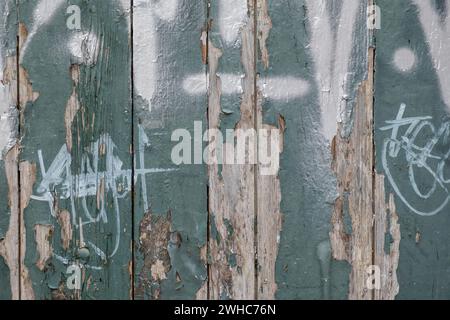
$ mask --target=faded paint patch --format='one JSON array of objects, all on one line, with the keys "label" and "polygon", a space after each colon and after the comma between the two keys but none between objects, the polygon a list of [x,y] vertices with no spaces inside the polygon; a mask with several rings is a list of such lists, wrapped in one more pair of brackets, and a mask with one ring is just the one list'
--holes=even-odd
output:
[{"label": "faded paint patch", "polygon": [[35,233],[36,248],[39,255],[39,257],[36,263],[37,268],[43,272],[46,267],[47,261],[52,257],[53,253],[52,243],[51,243],[54,227],[51,225],[35,225],[34,229]]}]

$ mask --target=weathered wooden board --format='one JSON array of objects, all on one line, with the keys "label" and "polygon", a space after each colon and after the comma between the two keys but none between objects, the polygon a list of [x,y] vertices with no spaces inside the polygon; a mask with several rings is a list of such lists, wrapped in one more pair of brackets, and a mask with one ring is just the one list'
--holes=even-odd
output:
[{"label": "weathered wooden board", "polygon": [[[206,51],[207,1],[167,0],[163,1],[134,1],[133,13],[134,67],[134,140],[136,189],[134,194],[135,286],[135,298],[140,299],[191,299],[207,297],[207,266],[206,255],[208,214],[207,207],[207,170],[201,159],[203,147],[202,135],[206,127],[207,104],[206,91]],[[176,151],[179,144],[187,146],[184,153]],[[198,148],[194,143],[200,143]]]},{"label": "weathered wooden board", "polygon": [[352,0],[107,0],[0,0],[0,299],[363,299],[448,298],[450,289],[448,242],[449,211],[448,181],[449,115],[449,0],[356,1]]},{"label": "weathered wooden board", "polygon": [[[448,230],[450,225],[449,214],[448,175],[449,139],[450,77],[448,71],[450,67],[450,60],[448,52],[450,48],[450,22],[448,17],[450,2],[446,0],[438,1],[388,1],[380,0],[376,2],[381,8],[382,25],[376,34],[377,53],[376,57],[376,79],[375,112],[377,171],[384,175],[386,197],[393,197],[400,230],[392,235],[387,223],[385,247],[379,246],[377,252],[393,246],[400,239],[399,254],[393,262],[397,268],[398,285],[396,298],[401,299],[448,299],[450,295],[450,263]],[[396,276],[387,273],[386,277]]]},{"label": "weathered wooden board", "polygon": [[133,160],[131,150],[132,133],[131,96],[130,1],[27,1],[19,1],[20,81],[19,87],[21,120],[20,187],[21,238],[20,255],[24,262],[21,267],[21,299],[129,299],[132,295],[131,275],[132,255],[132,184]]},{"label": "weathered wooden board", "polygon": [[[209,78],[208,103],[208,127],[210,131],[208,137],[210,151],[208,167],[209,179],[209,249],[208,254],[210,258],[209,275],[209,299],[236,299],[255,298],[256,281],[255,266],[256,187],[255,164],[244,161],[239,164],[224,162],[219,153],[212,151],[222,148],[220,134],[224,137],[226,145],[234,145],[234,140],[239,138],[233,133],[227,136],[227,130],[255,130],[255,70],[254,55],[255,45],[254,36],[255,32],[254,5],[252,1],[222,1],[211,1],[210,17],[211,24],[208,36],[208,74]],[[249,141],[249,147],[254,147],[255,141]]]},{"label": "weathered wooden board", "polygon": [[19,250],[18,243],[18,210],[17,195],[18,175],[17,150],[15,146],[17,142],[18,126],[17,95],[17,64],[16,60],[17,34],[17,12],[13,1],[1,1],[0,6],[0,120],[0,243],[0,300],[9,299],[19,299],[19,262],[17,254]]}]

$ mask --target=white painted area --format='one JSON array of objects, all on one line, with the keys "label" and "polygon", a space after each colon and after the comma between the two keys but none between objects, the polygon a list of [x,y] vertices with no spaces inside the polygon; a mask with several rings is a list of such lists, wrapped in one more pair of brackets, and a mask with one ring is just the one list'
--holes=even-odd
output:
[{"label": "white painted area", "polygon": [[221,93],[226,95],[237,94],[242,94],[243,92],[242,82],[244,78],[244,75],[240,75],[228,74],[218,73],[217,76],[219,77],[221,86],[220,85],[221,91]]},{"label": "white painted area", "polygon": [[[154,14],[163,20],[169,22],[175,19],[177,11],[178,4],[178,0],[160,0],[158,1],[153,1]],[[143,0],[140,1],[143,2]]]},{"label": "white painted area", "polygon": [[189,93],[191,95],[198,95],[205,94],[207,91],[207,86],[208,82],[207,77],[204,73],[198,73],[200,74],[196,74],[188,76],[183,82],[182,86],[185,92]]},{"label": "white painted area", "polygon": [[134,58],[135,70],[134,78],[137,94],[139,95],[149,103],[149,111],[152,111],[152,99],[155,92],[158,79],[158,66],[159,52],[158,41],[159,39],[156,24],[158,18],[168,22],[172,21],[176,17],[178,0],[161,0],[157,2],[146,0],[136,0],[133,14],[134,40]]},{"label": "white painted area", "polygon": [[322,132],[330,142],[337,133],[337,124],[343,121],[342,116],[342,111],[345,110],[347,98],[350,94],[346,91],[347,85],[347,81],[353,46],[353,39],[354,27],[360,2],[353,0],[343,0],[343,4],[340,18],[336,32],[336,40],[334,39],[331,27],[331,22],[327,7],[328,0],[306,0],[308,11],[312,35],[310,44],[312,55],[316,65],[316,79],[320,94],[320,102],[322,114]]},{"label": "white painted area", "polygon": [[67,1],[63,0],[40,0],[34,11],[33,16],[33,24],[31,29],[29,32],[28,37],[23,46],[21,52],[20,59],[21,61],[26,52],[29,44],[37,32],[41,27],[49,22],[56,12],[59,7]]},{"label": "white painted area", "polygon": [[[0,83],[0,160],[4,159],[3,158],[3,153],[7,147],[10,143],[11,135],[11,131],[12,129],[10,125],[9,112],[10,99],[9,96],[9,89],[6,85],[5,87],[1,81]],[[0,72],[0,79],[3,79],[3,72]],[[0,55],[0,60],[2,59]]]},{"label": "white painted area", "polygon": [[[432,2],[427,0],[412,0],[418,8],[420,20],[429,45],[433,64],[435,68],[439,79],[441,91],[444,101],[450,111],[450,60],[450,19],[448,14],[444,21],[438,13],[432,6]],[[448,6],[450,6],[450,0],[446,0]]]},{"label": "white painted area", "polygon": [[394,64],[397,69],[398,70],[402,72],[410,72],[414,68],[416,61],[416,56],[414,52],[410,49],[408,48],[400,48],[394,53],[394,57],[393,60]]},{"label": "white painted area", "polygon": [[248,15],[247,0],[219,0],[218,23],[220,33],[223,40],[225,44],[229,46],[235,44],[238,39],[241,28],[245,26],[248,19]]},{"label": "white painted area", "polygon": [[[301,78],[288,76],[286,77],[267,77],[258,80],[258,86],[265,98],[275,100],[283,100],[287,101],[305,96],[309,91],[310,87],[308,82]],[[228,74],[217,74],[219,79],[221,94],[227,95],[242,94],[243,90],[242,82],[244,79],[244,75]],[[191,95],[195,95],[206,94],[207,90],[207,78],[205,74],[195,74],[190,76],[189,76],[184,80],[182,85],[184,90]]]},{"label": "white painted area", "polygon": [[89,65],[93,65],[97,60],[100,45],[97,36],[93,33],[78,32],[73,35],[68,44],[72,56],[76,59],[78,63]]},{"label": "white painted area", "polygon": [[300,98],[306,95],[309,91],[310,87],[308,82],[303,79],[290,76],[284,77],[270,77],[264,78],[259,80],[259,87],[262,92],[264,97],[269,99],[276,100],[284,100],[287,102],[292,99]]}]

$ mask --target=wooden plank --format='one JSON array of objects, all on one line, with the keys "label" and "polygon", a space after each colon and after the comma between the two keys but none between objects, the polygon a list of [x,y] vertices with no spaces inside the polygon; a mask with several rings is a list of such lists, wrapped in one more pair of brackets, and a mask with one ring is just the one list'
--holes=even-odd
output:
[{"label": "wooden plank", "polygon": [[[136,186],[134,198],[135,258],[135,295],[137,299],[207,299],[207,288],[206,246],[207,242],[207,170],[201,158],[203,148],[202,135],[206,127],[207,100],[206,95],[206,43],[207,1],[173,0],[158,1],[134,1],[133,14],[134,60],[134,138],[136,174]],[[188,144],[184,152],[179,150],[179,146]],[[194,146],[195,142],[200,143],[199,147]],[[176,158],[181,154],[181,159]]]},{"label": "wooden plank", "polygon": [[[368,60],[367,1],[286,1],[268,2],[268,14],[273,24],[264,46],[264,30],[271,25],[265,21],[264,1],[260,1],[260,26],[258,32],[261,53],[259,57],[260,88],[271,91],[263,96],[261,121],[277,127],[285,128],[279,174],[279,187],[274,179],[268,186],[269,193],[260,195],[262,200],[280,188],[281,206],[264,213],[259,210],[258,231],[260,247],[258,251],[259,268],[262,268],[259,280],[262,296],[271,298],[276,287],[276,298],[293,299],[371,299],[371,294],[366,289],[366,268],[372,264],[371,246],[372,218],[373,213],[371,200],[372,180],[370,121],[370,111],[366,103],[367,97],[372,97],[370,87],[365,90],[368,73]],[[273,273],[273,261],[278,245],[278,253],[275,268],[275,279],[269,278]],[[278,228],[277,217],[278,212],[282,213],[281,234]],[[264,47],[267,51],[269,58],[265,58]]]},{"label": "wooden plank", "polygon": [[13,1],[1,1],[0,6],[0,47],[0,169],[0,223],[0,300],[19,299],[19,291],[18,224],[18,194],[17,190],[18,182],[18,165],[17,160],[18,150],[16,146],[18,130],[17,91],[17,61],[16,57],[17,19],[17,12]]},{"label": "wooden plank", "polygon": [[416,299],[447,299],[450,293],[448,228],[450,223],[449,217],[448,174],[449,125],[448,116],[450,104],[448,70],[450,63],[448,52],[450,48],[450,24],[448,16],[449,1],[390,1],[378,0],[377,4],[381,10],[381,28],[377,33],[375,116],[376,138],[376,169],[383,177],[377,186],[377,193],[390,200],[385,213],[387,222],[379,226],[376,250],[381,271],[381,278],[392,278],[395,282],[386,284],[377,294],[379,298]]},{"label": "wooden plank", "polygon": [[[209,256],[211,260],[209,268],[209,291],[211,299],[254,299],[256,294],[255,253],[256,193],[255,157],[252,151],[255,147],[254,131],[256,122],[255,113],[255,88],[254,84],[256,75],[254,55],[255,33],[254,5],[256,2],[243,0],[229,1],[211,1],[211,28],[209,33],[208,52],[209,96],[208,106],[209,150],[209,236]],[[227,146],[234,145],[234,140],[241,140],[242,150],[235,150],[236,159],[224,162],[218,151],[222,148],[220,134],[225,137]],[[238,155],[244,157],[244,161],[236,161]],[[245,135],[249,134],[249,140],[245,142]]]},{"label": "wooden plank", "polygon": [[132,157],[130,152],[132,143],[131,90],[130,1],[95,2],[73,1],[70,5],[65,1],[24,1],[19,1],[20,17],[20,110],[21,114],[20,195],[20,235],[21,239],[20,254],[25,261],[21,268],[21,299],[131,299],[132,229]]}]

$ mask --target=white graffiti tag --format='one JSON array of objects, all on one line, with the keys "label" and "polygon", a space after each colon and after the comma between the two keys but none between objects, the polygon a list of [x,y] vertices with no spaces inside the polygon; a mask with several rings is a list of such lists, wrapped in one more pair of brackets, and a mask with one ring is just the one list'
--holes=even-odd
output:
[{"label": "white graffiti tag", "polygon": [[[77,175],[72,174],[72,155],[68,152],[66,144],[62,146],[48,169],[45,167],[42,152],[38,151],[39,162],[42,179],[36,189],[36,194],[32,195],[32,199],[39,201],[48,202],[52,216],[56,217],[54,205],[56,199],[69,200],[73,226],[80,231],[80,241],[88,246],[103,260],[116,254],[119,248],[122,230],[120,216],[119,200],[125,198],[132,190],[132,179],[133,171],[129,169],[123,169],[123,163],[117,155],[117,147],[108,134],[103,134],[96,142],[92,143],[88,151],[81,155],[81,167]],[[83,226],[100,223],[108,223],[108,219],[115,223],[114,244],[112,252],[108,255],[83,235]],[[177,169],[156,168],[146,169],[144,165],[144,150],[149,144],[149,140],[143,129],[139,127],[139,139],[138,158],[139,168],[134,168],[134,183],[140,178],[143,189],[143,196],[144,210],[148,210],[146,175],[173,171]],[[96,216],[89,209],[87,203],[87,197],[96,197],[99,211]],[[106,195],[111,195],[113,213],[108,213],[109,207],[106,202]],[[77,212],[76,201],[82,207],[82,213]],[[101,162],[103,166],[103,171],[98,168]],[[68,259],[60,258],[63,262]]]},{"label": "white graffiti tag", "polygon": [[[383,168],[395,192],[407,207],[415,213],[422,216],[433,216],[442,211],[450,201],[450,178],[445,176],[446,166],[450,158],[450,150],[442,152],[444,146],[449,146],[450,138],[450,121],[446,121],[437,129],[432,122],[432,117],[427,116],[419,117],[405,117],[406,105],[402,104],[396,118],[386,122],[386,126],[379,129],[383,131],[391,131],[391,137],[385,140],[382,153],[382,160]],[[406,160],[407,168],[407,179],[401,179],[403,160]],[[405,180],[410,183],[405,185]]]}]

